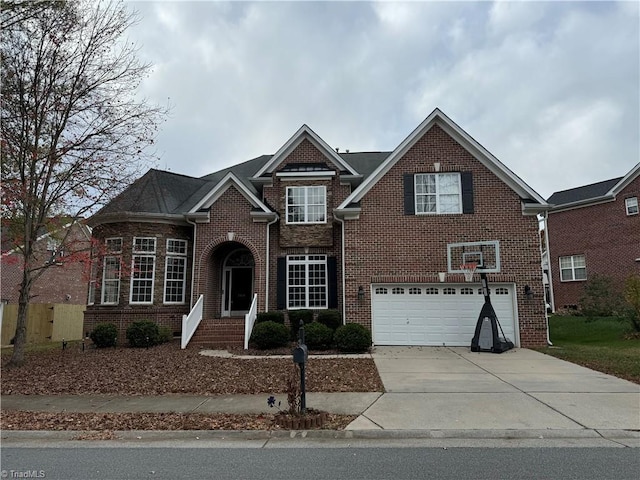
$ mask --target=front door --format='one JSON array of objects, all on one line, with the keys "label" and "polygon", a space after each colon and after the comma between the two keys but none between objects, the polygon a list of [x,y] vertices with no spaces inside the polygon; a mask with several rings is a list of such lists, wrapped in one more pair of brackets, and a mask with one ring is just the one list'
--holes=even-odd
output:
[{"label": "front door", "polygon": [[253,290],[253,259],[247,249],[241,249],[234,252],[227,258],[223,272],[223,286],[222,317],[241,315],[247,313],[251,305]]},{"label": "front door", "polygon": [[251,268],[238,267],[230,268],[230,285],[228,299],[229,312],[232,316],[236,313],[245,313],[250,309],[252,297],[252,281],[253,273]]}]

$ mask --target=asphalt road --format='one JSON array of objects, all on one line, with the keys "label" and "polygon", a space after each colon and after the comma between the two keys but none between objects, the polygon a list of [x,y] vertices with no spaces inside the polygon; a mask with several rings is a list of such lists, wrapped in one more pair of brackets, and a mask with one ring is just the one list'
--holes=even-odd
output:
[{"label": "asphalt road", "polygon": [[3,447],[1,451],[2,478],[35,478],[72,480],[113,479],[217,479],[254,479],[258,480],[325,479],[456,479],[596,479],[637,480],[640,469],[640,450],[636,448],[465,448],[378,448],[374,447],[344,448],[163,448],[138,446],[133,448],[93,447],[56,448],[46,447]]}]

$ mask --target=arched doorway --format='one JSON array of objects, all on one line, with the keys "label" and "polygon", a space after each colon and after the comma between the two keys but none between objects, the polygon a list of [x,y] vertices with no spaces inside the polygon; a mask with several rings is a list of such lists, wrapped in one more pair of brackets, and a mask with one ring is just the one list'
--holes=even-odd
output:
[{"label": "arched doorway", "polygon": [[239,248],[230,252],[224,260],[222,272],[222,309],[221,316],[226,317],[237,316],[246,314],[250,309],[254,288],[254,260],[250,251],[245,248]]}]

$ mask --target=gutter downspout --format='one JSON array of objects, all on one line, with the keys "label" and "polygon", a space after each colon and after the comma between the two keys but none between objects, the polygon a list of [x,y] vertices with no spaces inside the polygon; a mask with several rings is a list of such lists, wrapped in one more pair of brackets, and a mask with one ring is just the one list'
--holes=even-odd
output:
[{"label": "gutter downspout", "polygon": [[195,264],[196,258],[196,254],[197,226],[195,221],[192,221],[187,218],[186,220],[189,224],[193,225],[193,239],[192,266],[191,291],[190,305],[189,309],[192,310],[194,303],[193,299],[194,297],[194,290],[195,272],[196,268]]},{"label": "gutter downspout", "polygon": [[[548,276],[550,295],[551,306],[552,312],[555,312],[555,303],[553,287],[553,282],[551,266],[551,256],[549,240],[548,227],[547,218],[548,220],[548,211],[545,211],[543,215],[543,225],[545,233],[545,240],[548,264],[549,271]],[[549,346],[553,346],[549,334],[549,319],[547,309],[545,303],[545,314],[546,330],[547,342]]]},{"label": "gutter downspout", "polygon": [[346,300],[345,261],[345,225],[344,220],[339,218],[334,211],[334,217],[341,225],[341,262],[342,290],[342,317],[343,325],[346,324]]},{"label": "gutter downspout", "polygon": [[278,221],[279,217],[276,212],[276,215],[273,221],[267,223],[266,228],[266,247],[265,270],[265,301],[264,310],[265,312],[269,311],[269,290],[270,260],[269,262],[270,254],[270,226]]}]

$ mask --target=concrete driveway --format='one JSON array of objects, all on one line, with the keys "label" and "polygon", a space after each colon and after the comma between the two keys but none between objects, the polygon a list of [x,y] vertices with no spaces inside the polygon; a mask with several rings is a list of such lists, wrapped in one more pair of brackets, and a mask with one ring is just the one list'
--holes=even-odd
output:
[{"label": "concrete driveway", "polygon": [[386,391],[347,428],[355,430],[372,429],[397,430],[603,430],[640,430],[640,385],[598,372],[527,349],[513,349],[502,354],[474,353],[463,347],[376,347],[373,356]]}]

